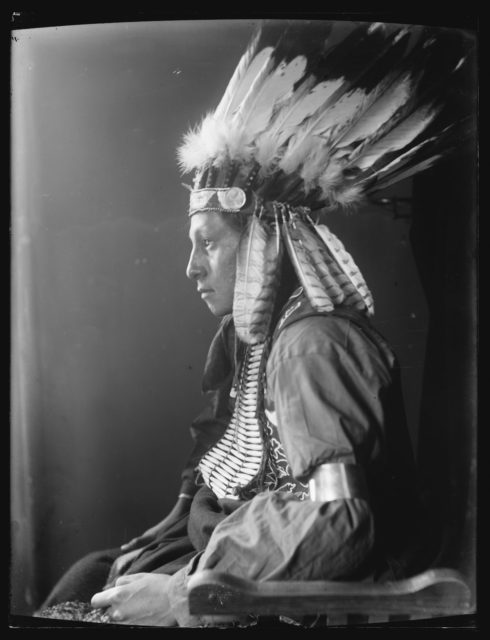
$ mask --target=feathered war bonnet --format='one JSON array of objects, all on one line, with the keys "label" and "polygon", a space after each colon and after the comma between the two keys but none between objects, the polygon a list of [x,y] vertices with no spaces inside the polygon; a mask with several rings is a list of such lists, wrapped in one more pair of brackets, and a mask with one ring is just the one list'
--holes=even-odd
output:
[{"label": "feathered war bonnet", "polygon": [[263,342],[268,335],[278,286],[283,252],[287,251],[308,300],[317,312],[329,312],[341,304],[371,315],[374,311],[372,296],[354,260],[326,226],[317,222],[316,213],[323,208],[354,208],[367,195],[428,168],[456,143],[455,124],[444,125],[444,91],[448,78],[456,76],[464,60],[439,51],[438,39],[422,28],[380,24],[324,23],[282,25],[279,37],[277,24],[257,30],[235,71],[216,110],[205,117],[199,126],[186,134],[177,155],[183,173],[195,172],[188,215],[200,212],[240,213],[250,219],[239,243],[233,313],[237,334],[246,344]]}]

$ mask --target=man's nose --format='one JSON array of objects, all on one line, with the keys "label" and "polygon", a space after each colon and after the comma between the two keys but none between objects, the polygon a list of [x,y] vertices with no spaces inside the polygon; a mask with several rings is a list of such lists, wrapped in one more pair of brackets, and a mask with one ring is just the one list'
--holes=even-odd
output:
[{"label": "man's nose", "polygon": [[189,279],[194,280],[198,278],[202,274],[203,270],[202,264],[201,264],[195,251],[193,250],[190,255],[188,263],[186,269],[186,275]]}]

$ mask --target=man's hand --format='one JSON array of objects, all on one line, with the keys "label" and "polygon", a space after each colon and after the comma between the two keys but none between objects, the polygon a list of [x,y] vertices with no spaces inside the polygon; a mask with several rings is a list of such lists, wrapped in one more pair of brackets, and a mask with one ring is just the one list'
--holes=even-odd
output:
[{"label": "man's hand", "polygon": [[171,576],[162,574],[146,573],[139,573],[118,578],[114,587],[94,595],[91,601],[91,605],[96,608],[107,608],[106,614],[116,623],[126,624],[162,626],[167,627],[177,626],[177,622],[171,611],[167,591],[167,586]]},{"label": "man's hand", "polygon": [[[152,542],[161,534],[171,527],[175,522],[189,511],[192,499],[190,498],[180,497],[168,515],[161,521],[147,530],[140,536],[134,538],[120,547],[123,552],[127,552],[139,549]],[[118,560],[125,557],[126,556],[121,556]],[[132,560],[133,556],[128,561]]]}]

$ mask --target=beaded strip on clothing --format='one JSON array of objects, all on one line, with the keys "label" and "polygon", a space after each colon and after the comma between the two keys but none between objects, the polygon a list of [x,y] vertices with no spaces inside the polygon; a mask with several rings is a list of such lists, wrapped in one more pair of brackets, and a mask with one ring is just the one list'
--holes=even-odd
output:
[{"label": "beaded strip on clothing", "polygon": [[[264,390],[266,386],[266,366],[270,340],[267,344],[248,346],[241,364],[238,379],[238,389],[233,388],[229,396],[236,397],[235,408],[229,425],[221,439],[203,456],[198,469],[205,483],[220,497],[233,497],[241,499],[250,499],[255,495],[263,491],[285,491],[294,494],[302,500],[309,497],[308,485],[300,482],[293,477],[275,425],[265,416],[264,401]],[[237,442],[240,437],[239,432],[243,430],[240,415],[242,411],[240,404],[243,397],[252,395],[256,400],[254,411],[256,418],[255,427],[251,433],[260,437],[260,462],[256,461],[252,476],[245,468],[239,466],[244,450],[240,451]],[[260,352],[260,366],[258,374],[247,378],[247,368],[251,355]],[[250,451],[251,457],[258,458],[257,449]],[[227,457],[223,456],[226,447]]]}]

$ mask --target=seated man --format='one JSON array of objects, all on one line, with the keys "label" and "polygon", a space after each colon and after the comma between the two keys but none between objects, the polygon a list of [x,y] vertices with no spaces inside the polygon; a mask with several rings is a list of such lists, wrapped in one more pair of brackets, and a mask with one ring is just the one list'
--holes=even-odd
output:
[{"label": "seated man", "polygon": [[[170,516],[121,549],[95,554],[75,565],[53,590],[44,607],[70,601],[89,602],[103,613],[101,619],[128,624],[167,626],[200,626],[210,622],[190,614],[187,601],[187,579],[198,570],[213,569],[253,580],[374,580],[398,578],[426,567],[419,543],[422,533],[410,442],[406,428],[397,362],[390,348],[369,322],[374,309],[371,295],[353,259],[326,226],[313,220],[311,211],[329,204],[340,205],[364,192],[363,171],[372,175],[373,168],[366,159],[345,173],[338,162],[328,164],[335,150],[327,133],[328,119],[322,124],[324,135],[293,135],[309,116],[319,117],[311,102],[297,110],[316,80],[302,57],[260,45],[260,37],[254,38],[217,110],[187,137],[179,155],[184,171],[196,171],[190,198],[190,239],[193,247],[186,273],[212,313],[222,320],[207,357],[203,385],[210,398],[209,410],[193,425],[197,444],[183,475],[183,489]],[[365,39],[379,38],[379,28],[362,27]],[[260,89],[270,79],[270,91],[261,96]],[[278,127],[289,119],[289,133]],[[384,36],[377,45],[386,53]],[[40,615],[55,615],[55,607]],[[323,108],[328,112],[328,94]]]},{"label": "seated man", "polygon": [[[194,426],[214,425],[214,433],[227,430],[205,454],[206,444],[200,435],[193,458],[199,459],[201,485],[197,490],[188,470],[173,516],[146,534],[154,540],[126,555],[113,565],[121,571],[130,556],[131,561],[124,576],[117,579],[114,586],[92,597],[92,605],[106,608],[112,620],[136,624],[199,624],[187,612],[185,586],[189,573],[206,567],[253,579],[374,579],[391,567],[393,577],[399,577],[400,551],[408,546],[416,514],[410,445],[405,427],[396,361],[391,351],[363,314],[345,306],[328,313],[315,312],[301,287],[279,293],[279,297],[292,293],[278,312],[268,344],[246,345],[237,338],[231,313],[234,299],[236,253],[243,235],[232,215],[199,211],[191,216],[192,255],[187,270],[212,313],[223,318],[208,357],[203,384],[213,399],[210,413]],[[67,576],[46,604],[79,598],[80,569],[75,592],[69,593]],[[103,587],[110,567],[99,557]],[[210,438],[210,429],[205,429],[202,436]],[[291,272],[287,260],[282,270]]]}]

